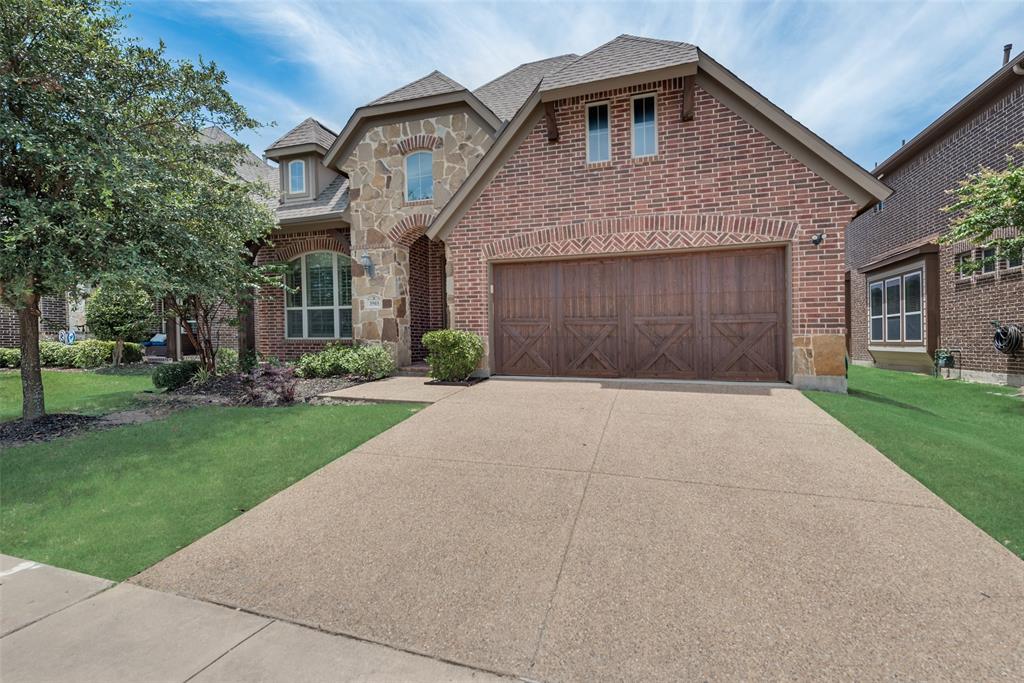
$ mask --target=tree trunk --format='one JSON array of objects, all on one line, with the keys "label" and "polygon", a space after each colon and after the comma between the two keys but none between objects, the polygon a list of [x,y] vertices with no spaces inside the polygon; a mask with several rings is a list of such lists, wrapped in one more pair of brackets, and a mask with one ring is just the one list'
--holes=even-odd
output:
[{"label": "tree trunk", "polygon": [[20,370],[23,394],[23,419],[27,421],[39,419],[45,415],[44,392],[41,375],[39,340],[39,323],[40,315],[38,294],[33,293],[25,295],[21,306],[18,310],[21,354]]},{"label": "tree trunk", "polygon": [[112,358],[114,367],[120,367],[122,358],[124,346],[124,339],[117,339],[113,351]]}]

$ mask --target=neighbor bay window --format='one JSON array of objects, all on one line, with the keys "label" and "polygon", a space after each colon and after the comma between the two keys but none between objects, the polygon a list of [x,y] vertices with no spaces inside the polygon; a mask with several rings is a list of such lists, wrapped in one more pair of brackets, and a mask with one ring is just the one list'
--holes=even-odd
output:
[{"label": "neighbor bay window", "polygon": [[285,315],[286,337],[294,339],[308,338],[331,339],[335,338],[348,339],[352,337],[351,261],[347,255],[328,252],[312,252],[297,258],[288,263],[286,274]]},{"label": "neighbor bay window", "polygon": [[916,270],[891,276],[870,283],[868,295],[869,331],[871,343],[897,342],[923,342],[924,321],[923,316],[923,271]]}]

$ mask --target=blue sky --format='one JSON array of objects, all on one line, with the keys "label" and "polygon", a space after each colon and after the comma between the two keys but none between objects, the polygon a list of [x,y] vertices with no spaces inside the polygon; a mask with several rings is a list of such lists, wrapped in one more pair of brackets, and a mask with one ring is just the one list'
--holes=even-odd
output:
[{"label": "blue sky", "polygon": [[258,119],[278,124],[241,137],[257,153],[308,115],[338,131],[354,108],[436,68],[472,89],[523,62],[571,52],[581,54],[623,32],[694,43],[860,164],[870,169],[999,68],[1004,43],[1015,43],[1014,54],[1024,51],[1024,1],[907,3],[893,2],[480,2],[370,2],[326,0],[217,0],[145,0],[131,4],[127,32],[153,45],[162,37],[172,58],[210,58],[229,73],[231,93]]}]

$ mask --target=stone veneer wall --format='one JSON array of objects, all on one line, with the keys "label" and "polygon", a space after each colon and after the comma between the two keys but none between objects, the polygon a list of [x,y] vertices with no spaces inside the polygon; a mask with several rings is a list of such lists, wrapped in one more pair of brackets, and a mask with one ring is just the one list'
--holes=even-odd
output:
[{"label": "stone veneer wall", "polygon": [[[789,243],[791,256],[791,374],[797,384],[845,391],[844,230],[857,209],[854,203],[698,86],[695,95],[695,120],[681,122],[682,78],[558,101],[554,110],[561,139],[549,143],[543,116],[446,240],[453,288],[449,293],[453,326],[489,335],[488,266],[493,260],[635,252],[763,243]],[[630,112],[632,95],[657,93],[658,155],[638,160],[631,157]],[[611,161],[599,164],[585,163],[585,107],[589,101],[610,101]],[[825,233],[823,245],[811,245],[811,234]]]},{"label": "stone veneer wall", "polygon": [[[463,182],[493,142],[491,135],[468,111],[459,110],[367,128],[342,166],[350,181],[351,249],[357,262],[365,252],[374,264],[374,276],[353,270],[353,324],[355,337],[360,340],[383,342],[392,348],[400,365],[412,361],[413,334],[410,301],[410,269],[409,246],[421,236],[433,217]],[[408,203],[405,199],[405,156],[420,149],[433,152],[433,199]],[[378,311],[366,309],[362,304],[369,295],[377,295],[393,304]]]}]

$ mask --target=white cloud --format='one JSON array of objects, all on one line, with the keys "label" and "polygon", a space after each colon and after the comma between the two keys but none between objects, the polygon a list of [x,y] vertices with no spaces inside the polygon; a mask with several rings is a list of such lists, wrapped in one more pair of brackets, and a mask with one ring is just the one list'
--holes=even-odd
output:
[{"label": "white cloud", "polygon": [[623,32],[695,43],[836,146],[867,167],[880,160],[998,67],[1001,45],[1016,38],[1024,49],[1024,13],[1019,2],[906,4],[873,2],[819,3],[623,3],[315,2],[311,0],[230,2],[197,3],[199,14],[261,39],[268,53],[262,59],[282,60],[304,76],[293,84],[249,83],[242,85],[263,108],[275,108],[280,126],[270,140],[309,114],[338,128],[353,108],[437,68],[472,89],[521,63],[569,52],[583,53]]}]

